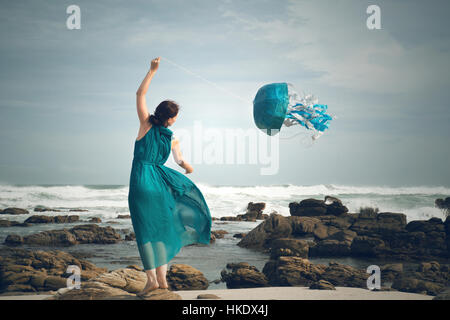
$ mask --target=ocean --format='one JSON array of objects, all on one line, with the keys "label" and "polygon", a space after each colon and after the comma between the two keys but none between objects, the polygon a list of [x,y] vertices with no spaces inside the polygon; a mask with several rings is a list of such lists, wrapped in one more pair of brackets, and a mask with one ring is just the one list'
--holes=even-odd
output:
[{"label": "ocean", "polygon": [[[376,186],[313,185],[309,186],[293,185],[241,186],[215,186],[202,183],[196,183],[204,196],[213,217],[233,216],[244,213],[249,202],[266,202],[265,214],[275,212],[289,217],[289,203],[294,201],[298,202],[307,198],[323,199],[327,195],[338,197],[351,212],[358,212],[361,207],[376,207],[381,212],[394,212],[406,214],[408,222],[414,220],[426,220],[432,217],[445,218],[443,212],[434,206],[436,198],[444,198],[450,195],[450,188],[439,186],[396,187]],[[79,215],[81,221],[87,221],[93,217],[99,217],[102,221],[99,226],[108,226],[128,232],[132,231],[131,219],[117,219],[118,215],[129,215],[127,199],[129,185],[0,185],[0,208],[17,207],[29,210],[30,214],[22,215],[0,215],[0,219],[6,219],[22,222],[31,215],[63,215],[72,214]],[[230,262],[247,262],[261,270],[268,259],[267,254],[253,250],[237,247],[238,239],[233,237],[234,233],[248,232],[262,222],[249,222],[213,221],[212,230],[225,230],[229,233],[222,239],[217,239],[215,243],[208,246],[185,246],[170,263],[182,263],[190,265],[202,271],[210,282],[219,278],[221,270]],[[75,252],[85,255],[87,260],[110,270],[134,264],[141,265],[135,241],[125,241],[121,243],[105,245],[85,244],[72,247],[58,248],[70,252]],[[72,224],[43,224],[30,227],[0,227],[0,241],[2,244],[8,234],[26,235],[46,230],[68,228],[80,223]],[[370,262],[347,258],[333,260],[359,267],[369,266]],[[33,212],[35,206],[44,206],[62,210],[64,212]],[[224,283],[210,284],[210,289],[226,288]],[[86,212],[68,212],[74,208],[89,210]],[[326,263],[327,259],[310,259],[316,263]]]}]

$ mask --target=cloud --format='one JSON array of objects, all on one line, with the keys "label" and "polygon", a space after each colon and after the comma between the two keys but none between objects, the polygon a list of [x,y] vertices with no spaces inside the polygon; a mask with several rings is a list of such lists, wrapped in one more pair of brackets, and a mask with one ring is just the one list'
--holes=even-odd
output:
[{"label": "cloud", "polygon": [[[240,33],[248,39],[267,43],[268,46],[278,46],[279,58],[288,64],[301,66],[305,70],[317,75],[311,81],[321,84],[376,93],[404,93],[414,90],[420,90],[426,85],[440,84],[450,70],[447,52],[438,50],[427,43],[419,43],[415,46],[407,48],[394,37],[388,28],[380,30],[369,30],[366,26],[367,15],[365,10],[367,6],[364,2],[320,1],[297,1],[287,1],[285,17],[267,18],[262,19],[232,8],[223,6],[223,17],[229,19]],[[386,7],[386,13],[382,17],[390,17]]]}]

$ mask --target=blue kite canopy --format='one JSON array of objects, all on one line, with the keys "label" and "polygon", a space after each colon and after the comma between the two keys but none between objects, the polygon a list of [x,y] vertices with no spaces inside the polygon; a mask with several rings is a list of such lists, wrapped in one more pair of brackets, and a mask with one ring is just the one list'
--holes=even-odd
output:
[{"label": "blue kite canopy", "polygon": [[253,111],[254,121],[257,127],[266,133],[271,136],[276,135],[281,129],[283,125],[287,127],[297,124],[299,124],[310,130],[314,131],[313,139],[317,139],[328,127],[330,122],[333,118],[327,113],[327,105],[319,104],[317,99],[311,95],[299,95],[290,83],[273,83],[262,86],[258,91],[253,102]]}]

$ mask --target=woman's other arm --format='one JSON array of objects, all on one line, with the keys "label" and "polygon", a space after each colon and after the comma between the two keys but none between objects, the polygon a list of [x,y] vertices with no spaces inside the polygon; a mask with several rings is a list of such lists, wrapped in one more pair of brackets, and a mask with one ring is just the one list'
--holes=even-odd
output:
[{"label": "woman's other arm", "polygon": [[146,103],[146,99],[145,94],[147,93],[149,85],[159,66],[160,57],[151,60],[151,67],[141,84],[136,93],[136,101],[138,117],[141,124],[148,123],[149,114]]},{"label": "woman's other arm", "polygon": [[182,154],[180,150],[179,141],[178,139],[174,139],[173,141],[172,139],[172,152],[175,162],[181,167],[186,170],[185,173],[186,174],[192,173],[193,172],[193,168],[189,163],[184,160]]}]

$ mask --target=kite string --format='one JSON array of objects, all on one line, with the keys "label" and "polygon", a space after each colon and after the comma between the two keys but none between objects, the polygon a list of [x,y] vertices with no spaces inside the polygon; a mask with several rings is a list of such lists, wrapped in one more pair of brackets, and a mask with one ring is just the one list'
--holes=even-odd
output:
[{"label": "kite string", "polygon": [[186,68],[176,63],[165,57],[160,57],[165,60],[174,66],[177,67],[186,72],[197,77],[202,80],[212,85],[218,89],[221,90],[227,94],[234,97],[234,98],[238,99],[247,104],[248,103],[253,103],[247,99],[243,98],[236,94],[228,90],[209,80]]}]

